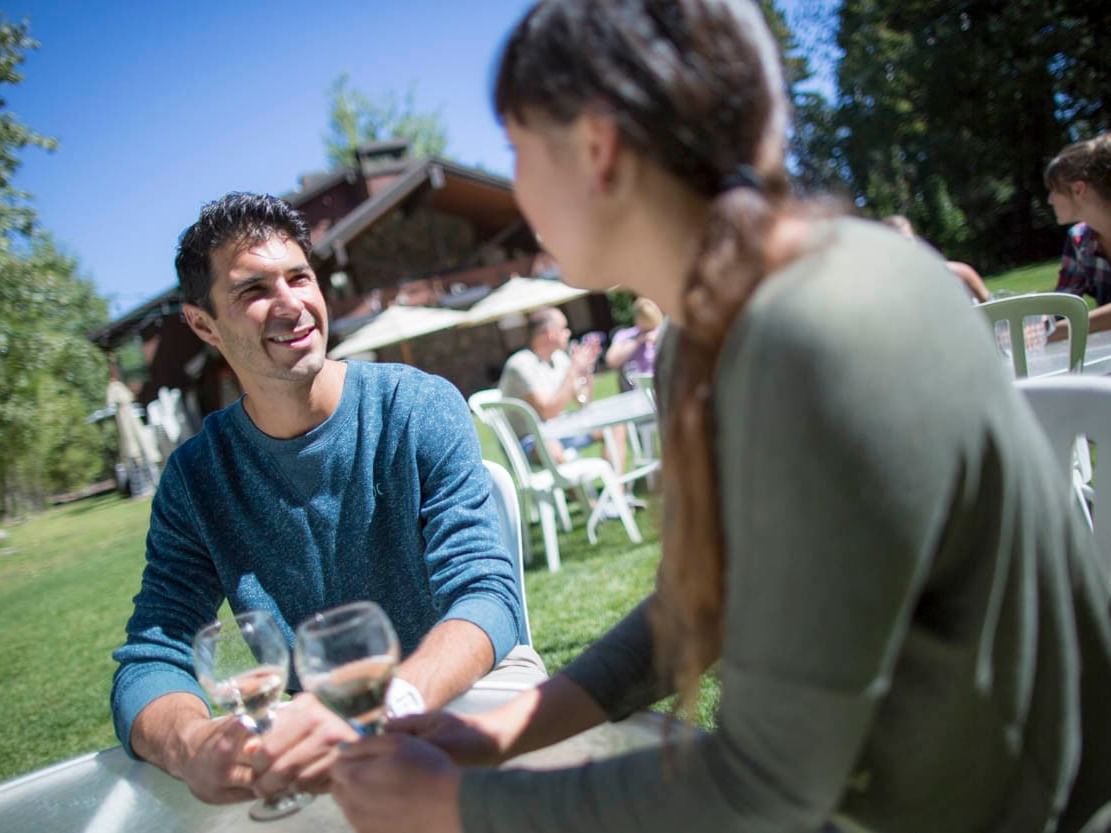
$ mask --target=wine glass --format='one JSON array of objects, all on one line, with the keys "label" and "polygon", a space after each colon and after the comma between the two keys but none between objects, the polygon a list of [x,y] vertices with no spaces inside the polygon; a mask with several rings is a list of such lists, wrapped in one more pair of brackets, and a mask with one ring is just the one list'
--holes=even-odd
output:
[{"label": "wine glass", "polygon": [[398,640],[387,615],[374,602],[358,601],[317,613],[299,625],[296,632],[294,655],[295,666],[303,688],[317,696],[326,706],[345,719],[362,735],[380,734],[385,721],[385,698],[399,654]]},{"label": "wine glass", "polygon": [[575,377],[573,384],[575,398],[580,406],[585,406],[588,402],[590,398],[590,378],[586,375],[580,375]]},{"label": "wine glass", "polygon": [[[273,617],[267,611],[249,611],[210,624],[199,631],[193,641],[194,665],[198,679],[216,705],[234,714],[243,725],[256,734],[263,734],[272,727],[275,707],[286,687],[289,663],[289,651],[282,633]],[[294,813],[312,801],[313,795],[291,791],[285,791],[253,803],[248,815],[257,822],[277,819]]]}]

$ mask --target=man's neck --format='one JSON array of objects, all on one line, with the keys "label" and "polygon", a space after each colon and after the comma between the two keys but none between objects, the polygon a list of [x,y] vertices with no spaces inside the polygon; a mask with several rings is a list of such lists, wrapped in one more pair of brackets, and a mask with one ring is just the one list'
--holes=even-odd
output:
[{"label": "man's neck", "polygon": [[550,362],[552,355],[557,351],[554,345],[542,345],[532,344],[531,348],[538,358],[545,362]]},{"label": "man's neck", "polygon": [[319,373],[303,384],[275,380],[267,383],[253,385],[245,390],[244,407],[255,426],[270,437],[286,439],[303,435],[328,419],[338,406],[342,395],[347,365],[342,362],[327,360]]}]

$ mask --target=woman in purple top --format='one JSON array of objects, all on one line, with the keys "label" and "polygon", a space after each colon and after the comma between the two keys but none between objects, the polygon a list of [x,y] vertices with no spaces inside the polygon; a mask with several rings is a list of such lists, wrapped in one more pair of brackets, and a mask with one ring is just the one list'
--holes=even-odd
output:
[{"label": "woman in purple top", "polygon": [[608,368],[615,369],[621,368],[624,375],[635,374],[650,374],[654,372],[657,341],[663,321],[663,316],[658,306],[648,298],[639,298],[634,303],[634,326],[619,330],[614,334],[611,345],[605,355],[605,362]]}]

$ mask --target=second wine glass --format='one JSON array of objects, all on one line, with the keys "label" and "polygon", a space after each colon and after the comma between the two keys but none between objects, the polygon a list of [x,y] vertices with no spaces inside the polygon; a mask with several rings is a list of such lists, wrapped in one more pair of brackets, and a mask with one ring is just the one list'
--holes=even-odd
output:
[{"label": "second wine glass", "polygon": [[293,661],[303,688],[314,694],[329,708],[345,719],[362,735],[380,733],[385,720],[385,703],[386,695],[399,654],[398,640],[388,617],[378,605],[372,602],[355,602],[315,614],[297,627]]}]

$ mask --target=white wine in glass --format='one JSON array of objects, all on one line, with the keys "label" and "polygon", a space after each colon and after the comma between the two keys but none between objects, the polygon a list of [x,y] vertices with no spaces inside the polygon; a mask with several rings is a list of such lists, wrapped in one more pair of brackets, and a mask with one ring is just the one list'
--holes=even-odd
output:
[{"label": "white wine in glass", "polygon": [[398,641],[388,617],[377,604],[370,602],[355,602],[315,614],[297,627],[293,660],[304,690],[313,693],[330,709],[345,719],[361,734],[379,734],[384,723],[386,695],[399,654]]},{"label": "white wine in glass", "polygon": [[[289,664],[289,651],[282,633],[273,617],[267,611],[250,611],[207,625],[197,633],[193,642],[194,666],[198,679],[216,706],[234,714],[241,723],[257,735],[271,729],[276,706],[286,688]],[[310,803],[313,797],[309,794],[287,791],[258,801],[252,805],[248,815],[254,820],[265,821],[290,815]]]}]

